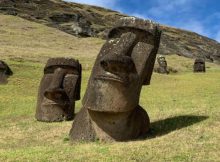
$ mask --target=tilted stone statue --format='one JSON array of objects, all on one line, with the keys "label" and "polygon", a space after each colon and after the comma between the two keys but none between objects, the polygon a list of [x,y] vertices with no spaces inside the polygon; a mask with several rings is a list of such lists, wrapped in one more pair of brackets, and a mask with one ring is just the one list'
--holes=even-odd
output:
[{"label": "tilted stone statue", "polygon": [[164,56],[159,56],[157,57],[157,61],[159,65],[159,67],[155,70],[159,73],[164,74],[169,74],[169,71],[167,69],[167,62]]},{"label": "tilted stone statue", "polygon": [[8,82],[7,78],[8,80],[8,76],[9,78],[12,74],[13,76],[13,73],[9,67],[5,62],[0,60],[0,84],[7,84]]},{"label": "tilted stone statue", "polygon": [[201,58],[197,58],[196,60],[195,58],[194,67],[193,65],[194,72],[206,72],[205,64],[205,60]]},{"label": "tilted stone statue", "polygon": [[77,60],[70,58],[50,58],[47,63],[44,69],[44,75],[41,81],[38,94],[37,107],[35,116],[37,120],[42,121],[48,122],[52,122],[68,120],[72,120],[74,117],[75,101],[80,99],[81,74],[81,65]]},{"label": "tilted stone statue", "polygon": [[132,17],[127,17],[120,20],[116,26],[108,33],[108,39],[102,48],[96,60],[90,77],[85,95],[83,99],[83,106],[79,113],[76,116],[70,131],[70,141],[94,141],[98,139],[104,141],[124,141],[137,138],[145,134],[149,129],[150,121],[147,113],[139,104],[139,100],[141,89],[143,85],[149,85],[156,56],[160,41],[161,32],[158,30],[157,25],[150,21],[139,19]]}]

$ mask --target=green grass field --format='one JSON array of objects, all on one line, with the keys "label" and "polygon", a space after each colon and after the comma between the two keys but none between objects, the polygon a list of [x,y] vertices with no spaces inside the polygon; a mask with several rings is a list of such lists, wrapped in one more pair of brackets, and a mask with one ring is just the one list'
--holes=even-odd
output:
[{"label": "green grass field", "polygon": [[[94,38],[88,38],[80,39],[51,28],[24,20],[16,17],[0,15],[0,53],[1,59],[5,60],[10,66],[14,73],[7,85],[0,85],[0,161],[142,161],[162,162],[167,161],[192,161],[205,162],[220,161],[220,66],[215,64],[207,63],[207,72],[203,74],[196,74],[192,72],[193,60],[173,55],[167,57],[168,64],[178,70],[179,72],[175,74],[167,75],[153,74],[150,86],[143,87],[140,101],[140,105],[146,109],[151,119],[151,128],[148,138],[141,140],[126,142],[102,143],[98,142],[70,144],[68,134],[73,122],[51,123],[46,123],[38,122],[34,119],[38,87],[46,60],[50,57],[65,56],[73,57],[79,59],[83,66],[83,73],[81,95],[83,97],[94,60],[100,48],[104,41]],[[81,108],[81,101],[76,102],[76,112]]]}]

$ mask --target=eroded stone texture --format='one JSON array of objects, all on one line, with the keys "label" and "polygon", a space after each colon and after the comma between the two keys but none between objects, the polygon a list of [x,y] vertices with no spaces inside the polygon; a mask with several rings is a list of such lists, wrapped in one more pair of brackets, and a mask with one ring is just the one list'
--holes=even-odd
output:
[{"label": "eroded stone texture", "polygon": [[7,80],[9,76],[13,75],[13,73],[9,67],[5,62],[0,60],[0,84],[7,84],[8,82],[8,80]]},{"label": "eroded stone texture", "polygon": [[194,63],[193,69],[194,67],[194,72],[205,72],[206,71],[205,64],[205,60],[200,58],[197,58]]},{"label": "eroded stone texture", "polygon": [[85,95],[83,99],[83,106],[80,112],[76,116],[70,132],[70,139],[73,141],[78,141],[82,140],[89,141],[101,140],[106,141],[124,141],[134,139],[146,134],[149,128],[150,122],[147,112],[139,105],[139,100],[141,89],[143,85],[149,85],[156,56],[159,45],[161,32],[158,29],[157,25],[151,22],[131,17],[121,19],[116,26],[108,33],[108,39],[102,48],[96,60],[90,77]]},{"label": "eroded stone texture", "polygon": [[81,74],[81,65],[78,61],[71,58],[52,58],[48,60],[46,65],[44,69],[44,75],[41,81],[38,94],[37,107],[35,116],[37,120],[42,121],[51,122],[67,120],[72,120],[74,117],[75,101],[80,99]]},{"label": "eroded stone texture", "polygon": [[156,68],[155,71],[162,74],[169,74],[169,72],[167,68],[167,62],[164,56],[159,56],[158,55],[157,60],[159,67]]}]

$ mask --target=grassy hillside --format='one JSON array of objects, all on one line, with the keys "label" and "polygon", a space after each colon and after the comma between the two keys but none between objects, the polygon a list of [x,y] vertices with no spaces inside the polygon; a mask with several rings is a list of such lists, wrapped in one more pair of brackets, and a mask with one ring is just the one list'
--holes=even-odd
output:
[{"label": "grassy hillside", "polygon": [[[118,12],[103,8],[99,7],[82,4],[75,3],[65,2],[61,0],[0,0],[0,13],[8,15],[14,15],[25,19],[31,21],[35,22],[52,27],[70,34],[82,37],[105,37],[108,30],[110,28],[114,25],[117,20],[127,15]],[[220,43],[216,41],[206,37],[193,32],[179,29],[168,26],[164,24],[160,24],[162,31],[161,43],[159,51],[160,54],[173,54],[173,53],[190,58],[202,57],[211,62],[220,63]]]},{"label": "grassy hillside", "polygon": [[[34,62],[45,62],[50,57],[69,56],[82,59],[84,64],[85,59],[89,60],[95,57],[104,41],[100,39],[94,38],[78,38],[74,36],[65,33],[56,29],[47,27],[43,25],[25,20],[21,18],[14,16],[8,16],[0,14],[0,37],[1,37],[0,41],[1,47],[0,51],[1,59],[9,59],[18,61],[22,61],[24,60]],[[88,46],[90,48],[88,51]]]},{"label": "grassy hillside", "polygon": [[[203,74],[196,74],[192,73],[193,60],[174,55],[167,57],[168,64],[174,68],[178,69],[178,73],[170,75],[162,75],[154,73],[151,81],[151,85],[142,89],[140,104],[148,111],[151,121],[151,130],[147,139],[127,142],[103,143],[98,142],[88,143],[81,143],[70,145],[68,135],[72,122],[52,123],[47,123],[37,122],[34,117],[38,85],[42,76],[43,67],[46,61],[49,57],[62,56],[67,56],[78,58],[84,67],[83,74],[81,95],[83,96],[94,60],[101,46],[104,42],[102,40],[94,38],[77,38],[62,32],[53,28],[50,28],[18,18],[11,16],[6,16],[0,15],[0,53],[1,59],[7,61],[14,73],[7,85],[0,85],[0,161],[111,161],[197,161],[199,162],[220,161],[220,92],[220,66],[209,63],[207,63],[207,72]],[[77,112],[81,106],[81,101],[76,103]]]}]

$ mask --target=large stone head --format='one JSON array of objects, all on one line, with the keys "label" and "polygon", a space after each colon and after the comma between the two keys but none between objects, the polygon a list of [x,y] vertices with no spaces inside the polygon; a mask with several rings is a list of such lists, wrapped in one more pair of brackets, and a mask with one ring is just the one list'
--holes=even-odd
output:
[{"label": "large stone head", "polygon": [[205,72],[206,71],[205,66],[205,60],[201,58],[197,58],[194,63],[194,67],[192,68],[194,68],[194,72]]},{"label": "large stone head", "polygon": [[158,29],[157,25],[150,21],[139,19],[132,17],[121,18],[115,27],[109,31],[108,37],[106,42],[101,49],[98,55],[91,74],[86,93],[83,100],[83,106],[87,107],[90,110],[94,111],[115,113],[116,112],[125,112],[130,111],[138,105],[142,85],[149,85],[155,60],[156,54],[158,49],[161,32]]},{"label": "large stone head", "polygon": [[69,120],[73,119],[74,115],[75,101],[80,99],[81,74],[81,65],[78,61],[71,58],[52,58],[48,60],[46,65],[44,69],[44,75],[41,81],[39,89],[37,105],[36,116],[37,120],[50,122],[57,121]]},{"label": "large stone head", "polygon": [[167,62],[164,56],[159,56],[157,57],[157,61],[159,65],[159,66],[163,67],[167,67]]},{"label": "large stone head", "polygon": [[159,66],[160,67],[156,68],[156,72],[163,74],[168,74],[169,72],[167,69],[167,62],[165,58],[165,57],[160,55],[160,56],[157,57],[157,61]]},{"label": "large stone head", "polygon": [[9,67],[5,62],[0,60],[0,84],[6,84],[8,82],[7,79],[9,76],[13,75],[13,73]]}]

